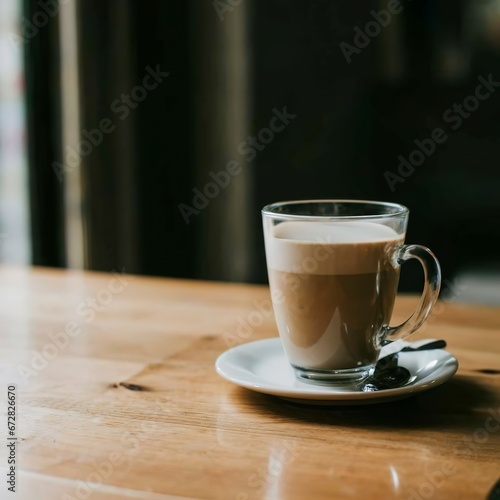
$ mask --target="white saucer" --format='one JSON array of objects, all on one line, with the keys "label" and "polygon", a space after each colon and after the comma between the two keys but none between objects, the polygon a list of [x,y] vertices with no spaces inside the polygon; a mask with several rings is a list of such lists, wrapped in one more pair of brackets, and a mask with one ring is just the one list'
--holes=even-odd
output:
[{"label": "white saucer", "polygon": [[[378,403],[407,397],[419,392],[426,391],[443,383],[454,375],[458,367],[458,360],[446,350],[439,349],[399,353],[399,364],[409,370],[412,376],[409,382],[402,387],[372,392],[363,392],[352,385],[336,386],[318,385],[300,381],[296,377],[293,369],[288,363],[279,338],[272,338],[239,345],[226,351],[218,357],[215,366],[219,375],[240,386],[256,391],[307,404],[341,404],[348,405]],[[383,355],[399,349],[409,344],[403,341],[397,341],[383,348]],[[415,347],[430,340],[426,339],[411,344]]]}]

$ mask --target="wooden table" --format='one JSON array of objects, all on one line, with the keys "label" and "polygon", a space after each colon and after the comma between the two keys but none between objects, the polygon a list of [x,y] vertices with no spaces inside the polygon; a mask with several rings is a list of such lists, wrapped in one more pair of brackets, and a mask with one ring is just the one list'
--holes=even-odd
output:
[{"label": "wooden table", "polygon": [[[8,494],[6,480],[2,479],[0,498],[47,499],[115,499],[206,498],[243,500],[257,498],[318,499],[325,498],[484,499],[500,473],[500,309],[462,306],[455,302],[458,291],[447,293],[427,326],[418,336],[444,338],[461,363],[457,375],[443,386],[402,401],[366,407],[312,407],[297,405],[240,388],[220,378],[214,371],[214,360],[231,345],[277,335],[272,314],[262,312],[249,335],[237,326],[259,308],[265,311],[270,296],[267,287],[88,273],[0,268],[0,323],[3,420],[9,385],[16,384],[17,496]],[[416,298],[399,296],[394,321],[402,321],[415,306]],[[1,423],[1,448],[5,454],[7,422]]]}]

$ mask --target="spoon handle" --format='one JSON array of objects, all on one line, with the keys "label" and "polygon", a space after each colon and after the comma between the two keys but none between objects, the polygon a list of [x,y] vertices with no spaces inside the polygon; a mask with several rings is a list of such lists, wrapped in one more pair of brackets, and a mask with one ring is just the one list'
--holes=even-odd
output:
[{"label": "spoon handle", "polygon": [[427,343],[426,343],[417,347],[407,346],[400,350],[404,352],[409,351],[419,351],[437,349],[445,348],[447,344],[445,340],[437,340]]},{"label": "spoon handle", "polygon": [[391,363],[397,358],[400,352],[411,352],[438,349],[446,347],[446,341],[442,340],[433,340],[433,341],[425,343],[416,347],[413,347],[410,345],[403,348],[394,352],[387,354],[380,358],[377,363],[378,366],[386,366]]}]

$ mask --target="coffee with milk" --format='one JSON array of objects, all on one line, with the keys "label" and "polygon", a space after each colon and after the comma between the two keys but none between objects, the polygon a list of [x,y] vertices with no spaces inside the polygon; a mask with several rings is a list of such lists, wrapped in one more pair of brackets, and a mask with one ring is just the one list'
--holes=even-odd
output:
[{"label": "coffee with milk", "polygon": [[375,363],[378,353],[374,340],[383,326],[388,324],[391,317],[399,279],[399,264],[393,260],[397,250],[403,243],[403,236],[386,225],[367,222],[335,222],[285,221],[274,226],[270,235],[266,239],[266,252],[270,285],[273,293],[273,303],[277,324],[287,356],[293,366],[314,370],[342,370],[366,366]]}]

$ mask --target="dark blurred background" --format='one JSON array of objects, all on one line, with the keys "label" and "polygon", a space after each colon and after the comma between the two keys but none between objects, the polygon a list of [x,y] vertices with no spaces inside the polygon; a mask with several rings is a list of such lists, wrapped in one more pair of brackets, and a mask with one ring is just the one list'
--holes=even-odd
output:
[{"label": "dark blurred background", "polygon": [[[3,0],[1,16],[0,157],[0,227],[4,261],[108,271],[116,268],[139,274],[263,283],[267,281],[259,210],[267,203],[288,199],[351,198],[393,201],[409,206],[411,213],[407,241],[429,246],[441,260],[445,288],[457,299],[500,305],[500,255],[497,237],[500,227],[500,119],[500,13],[500,0],[401,0],[356,2],[328,0],[140,0]],[[400,291],[419,291],[422,281],[420,267],[409,262],[402,273]]]}]

